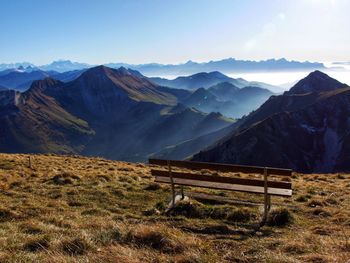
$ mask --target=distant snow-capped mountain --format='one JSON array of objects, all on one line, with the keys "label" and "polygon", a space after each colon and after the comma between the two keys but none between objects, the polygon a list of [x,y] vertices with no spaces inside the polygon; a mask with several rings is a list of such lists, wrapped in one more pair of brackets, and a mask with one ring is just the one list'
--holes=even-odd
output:
[{"label": "distant snow-capped mountain", "polygon": [[2,71],[10,69],[17,69],[21,67],[24,68],[31,67],[35,67],[35,65],[31,63],[27,62],[22,62],[18,63],[6,63],[8,64],[4,63],[0,64],[0,71]]},{"label": "distant snow-capped mountain", "polygon": [[73,62],[69,60],[59,60],[57,61],[53,61],[52,63],[45,65],[43,65],[39,67],[41,70],[48,71],[52,71],[61,72],[59,73],[70,71],[84,69],[92,67],[93,66],[85,63]]},{"label": "distant snow-capped mountain", "polygon": [[[239,60],[231,58],[220,60],[200,63],[191,61],[181,64],[162,64],[156,63],[138,64],[116,63],[107,63],[103,65],[114,68],[124,67],[137,70],[141,73],[148,76],[181,75],[185,75],[194,74],[200,72],[204,72],[219,71],[225,73],[267,71],[285,71],[308,70],[324,69],[325,67],[323,63],[304,61],[306,62],[292,61],[286,60],[285,58],[277,59],[271,59],[258,61],[246,60]],[[46,71],[51,70],[61,72],[84,69],[96,66],[87,63],[73,62],[69,60],[58,60],[46,65],[36,66],[42,70]],[[21,66],[25,68],[29,66],[34,67],[36,65],[26,62],[21,63],[0,64],[0,71],[12,68],[17,68]]]}]

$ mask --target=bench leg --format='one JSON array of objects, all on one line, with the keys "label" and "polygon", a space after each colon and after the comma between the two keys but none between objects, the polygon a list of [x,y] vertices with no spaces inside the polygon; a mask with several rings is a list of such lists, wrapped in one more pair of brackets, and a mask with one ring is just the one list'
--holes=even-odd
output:
[{"label": "bench leg", "polygon": [[169,159],[167,162],[168,162],[168,169],[169,175],[171,182],[172,199],[172,207],[176,206],[175,205],[175,190],[174,181],[172,175],[172,171]]},{"label": "bench leg", "polygon": [[185,197],[184,192],[184,188],[185,187],[181,186],[181,193],[182,201]]},{"label": "bench leg", "polygon": [[268,193],[267,176],[268,176],[267,172],[267,168],[265,168],[264,171],[264,211],[262,220],[260,224],[260,226],[266,225],[265,224],[267,219],[268,213],[270,209],[271,205],[271,198],[269,194]]},{"label": "bench leg", "polygon": [[172,182],[171,186],[172,196],[172,203],[173,205],[172,206],[176,205],[175,204],[175,197],[176,197],[174,184]]}]

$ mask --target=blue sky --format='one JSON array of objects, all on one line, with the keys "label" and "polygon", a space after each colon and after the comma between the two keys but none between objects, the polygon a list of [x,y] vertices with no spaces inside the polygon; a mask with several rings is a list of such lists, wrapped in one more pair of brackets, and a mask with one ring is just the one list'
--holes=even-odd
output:
[{"label": "blue sky", "polygon": [[201,61],[215,60],[230,57],[256,60],[285,57],[289,59],[317,61],[350,61],[350,1],[345,0],[172,0],[17,0],[0,0],[0,63],[29,61],[41,65],[59,59],[67,59],[95,64],[112,62],[143,63],[155,62],[164,63],[180,63],[188,60]]}]

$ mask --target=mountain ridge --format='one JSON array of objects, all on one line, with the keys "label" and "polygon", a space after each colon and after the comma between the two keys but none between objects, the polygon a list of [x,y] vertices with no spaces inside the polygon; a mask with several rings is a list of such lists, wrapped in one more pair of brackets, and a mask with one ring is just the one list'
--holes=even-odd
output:
[{"label": "mountain ridge", "polygon": [[151,77],[150,80],[158,84],[163,86],[167,86],[173,88],[185,89],[194,90],[200,88],[209,88],[213,86],[217,85],[223,82],[227,82],[239,88],[242,88],[248,86],[254,86],[264,88],[271,90],[281,90],[277,87],[266,83],[254,81],[248,81],[241,78],[237,78],[237,79],[229,77],[222,73],[217,71],[211,72],[200,72],[192,75],[186,76],[180,76],[172,80],[167,79],[158,77]]}]

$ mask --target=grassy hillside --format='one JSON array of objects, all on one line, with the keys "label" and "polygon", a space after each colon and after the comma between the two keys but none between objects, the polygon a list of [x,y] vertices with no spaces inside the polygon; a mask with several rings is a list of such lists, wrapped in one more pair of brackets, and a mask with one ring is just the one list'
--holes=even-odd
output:
[{"label": "grassy hillside", "polygon": [[[346,174],[294,174],[292,179],[294,191],[294,195],[291,199],[273,198],[273,212],[266,227],[253,230],[260,215],[259,207],[203,201],[184,202],[170,215],[164,215],[164,209],[170,196],[169,187],[153,183],[149,167],[143,164],[119,162],[96,158],[74,157],[51,155],[32,155],[32,168],[28,166],[29,155],[20,155],[0,154],[0,262],[215,262],[347,262],[350,256],[350,176]],[[261,196],[215,191],[193,188],[190,193],[211,193],[211,196],[225,197],[230,200],[243,199],[254,201],[262,200]]]}]

